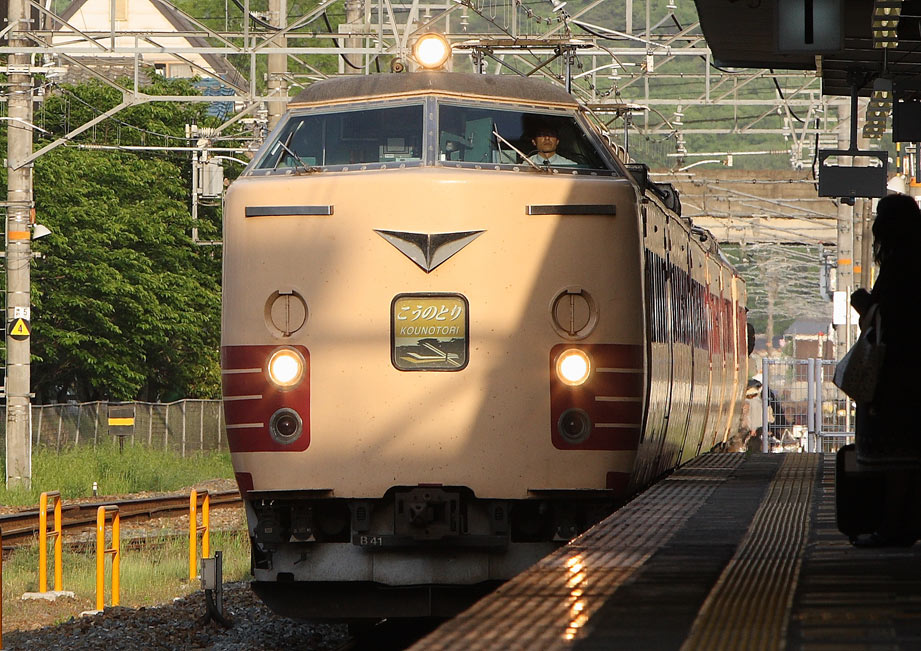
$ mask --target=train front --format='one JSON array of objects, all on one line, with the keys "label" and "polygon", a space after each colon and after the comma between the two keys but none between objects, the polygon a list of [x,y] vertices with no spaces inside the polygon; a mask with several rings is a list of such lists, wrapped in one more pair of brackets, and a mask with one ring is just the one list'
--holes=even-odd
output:
[{"label": "train front", "polygon": [[[226,197],[222,359],[226,423],[238,483],[245,498],[253,549],[254,588],[274,610],[295,617],[396,617],[452,614],[478,594],[517,573],[603,516],[627,489],[641,427],[645,389],[639,237],[635,189],[572,99],[560,89],[528,79],[427,72],[339,79],[318,83],[305,91]],[[533,164],[533,135],[539,130],[555,132],[565,164]]]}]

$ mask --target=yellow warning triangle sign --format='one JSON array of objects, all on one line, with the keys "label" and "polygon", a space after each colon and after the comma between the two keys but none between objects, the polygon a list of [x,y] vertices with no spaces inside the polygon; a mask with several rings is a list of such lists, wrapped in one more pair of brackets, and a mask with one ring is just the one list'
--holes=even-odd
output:
[{"label": "yellow warning triangle sign", "polygon": [[13,325],[9,333],[14,336],[29,336],[30,332],[27,322],[24,319],[20,318],[15,320]]}]

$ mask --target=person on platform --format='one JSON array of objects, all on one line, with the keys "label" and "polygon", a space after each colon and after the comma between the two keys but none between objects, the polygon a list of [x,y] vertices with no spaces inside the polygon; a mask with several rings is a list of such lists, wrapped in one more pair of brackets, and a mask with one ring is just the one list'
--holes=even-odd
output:
[{"label": "person on platform", "polygon": [[880,200],[872,228],[874,261],[879,265],[878,276],[870,292],[862,288],[852,293],[851,304],[860,315],[866,315],[873,304],[878,305],[881,325],[881,339],[886,348],[880,376],[874,396],[870,402],[857,405],[855,436],[858,469],[881,471],[885,477],[885,505],[879,530],[867,538],[859,538],[855,544],[862,546],[911,545],[917,538],[920,520],[918,492],[921,485],[921,426],[918,419],[917,401],[921,391],[921,350],[916,333],[921,315],[921,292],[918,285],[921,263],[918,248],[921,243],[921,210],[913,197],[895,193]]}]

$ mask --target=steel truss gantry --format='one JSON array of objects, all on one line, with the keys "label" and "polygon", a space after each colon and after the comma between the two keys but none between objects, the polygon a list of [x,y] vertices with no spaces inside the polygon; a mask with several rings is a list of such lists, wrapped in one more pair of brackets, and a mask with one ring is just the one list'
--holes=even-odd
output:
[{"label": "steel truss gantry", "polygon": [[[7,320],[30,317],[32,170],[35,160],[52,149],[67,144],[125,108],[148,102],[235,102],[236,113],[217,128],[189,134],[197,163],[223,157],[214,139],[220,135],[257,141],[264,129],[253,131],[251,121],[273,126],[294,90],[336,73],[368,74],[411,66],[410,50],[418,34],[440,30],[456,48],[449,66],[458,71],[536,76],[562,84],[600,117],[615,139],[622,131],[625,146],[633,133],[672,143],[679,154],[686,155],[685,136],[709,134],[783,134],[794,166],[809,160],[822,137],[833,137],[836,113],[828,111],[814,72],[720,69],[706,46],[691,0],[670,0],[665,7],[650,0],[319,0],[303,11],[288,12],[297,0],[262,0],[269,8],[256,17],[253,0],[232,0],[247,18],[220,25],[182,13],[166,0],[147,0],[173,14],[172,31],[130,30],[116,18],[116,7],[125,0],[109,0],[108,25],[78,26],[52,10],[52,0],[8,0],[8,22],[0,32],[7,82],[0,98],[6,105],[8,191],[6,205]],[[42,77],[44,86],[74,68],[118,90],[122,102],[33,152],[32,107],[40,99],[35,80]],[[8,485],[29,486],[31,481],[30,394],[30,344],[27,336],[21,340],[7,339],[6,376],[6,468]],[[246,63],[223,80],[230,96],[156,96],[144,93],[141,72],[149,57],[166,55],[197,73],[209,73],[202,56],[228,57]],[[106,61],[128,62],[134,78],[126,84],[114,80],[116,68],[98,64]]]},{"label": "steel truss gantry", "polygon": [[[725,70],[715,66],[689,0],[681,0],[654,21],[651,0],[593,0],[577,3],[556,0],[320,0],[308,11],[285,19],[287,0],[269,0],[269,12],[256,15],[253,0],[242,0],[243,11],[256,17],[242,22],[239,30],[218,30],[213,24],[180,11],[165,0],[149,0],[181,16],[187,29],[176,31],[128,31],[115,19],[114,0],[109,24],[88,32],[45,7],[45,2],[30,1],[40,19],[7,25],[0,37],[16,31],[26,46],[0,46],[0,54],[29,55],[34,63],[22,72],[54,76],[67,67],[77,68],[122,92],[122,103],[27,157],[26,163],[71,139],[126,107],[150,101],[234,102],[243,107],[218,133],[265,107],[277,116],[282,111],[290,91],[336,73],[372,73],[411,63],[410,50],[417,35],[434,29],[445,34],[455,47],[451,68],[488,74],[517,74],[540,77],[564,84],[618,135],[624,127],[647,137],[675,138],[679,153],[684,153],[684,137],[694,134],[783,134],[794,165],[812,159],[816,135],[832,137],[836,113],[828,111],[814,71]],[[144,57],[166,52],[199,73],[208,72],[195,60],[202,55],[232,56],[249,64],[238,78],[225,80],[232,96],[151,96],[141,92]],[[131,60],[135,74],[131,88],[121,87],[97,66],[86,65],[90,58]],[[263,56],[276,58],[263,84],[258,63]],[[327,29],[330,17],[346,17],[334,30]],[[183,45],[163,43],[178,36],[194,40]],[[676,17],[691,15],[684,25]]]}]

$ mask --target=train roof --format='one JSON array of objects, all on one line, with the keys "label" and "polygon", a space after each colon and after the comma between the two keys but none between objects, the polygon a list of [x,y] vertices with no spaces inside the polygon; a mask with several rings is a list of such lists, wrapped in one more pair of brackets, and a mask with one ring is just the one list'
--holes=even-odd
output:
[{"label": "train roof", "polygon": [[738,271],[719,246],[718,242],[710,231],[700,226],[693,225],[691,229],[692,236],[696,236],[704,250],[712,256],[716,256],[722,264],[731,270],[734,275],[740,276]]},{"label": "train roof", "polygon": [[422,71],[413,73],[360,75],[351,75],[332,78],[314,83],[294,97],[290,106],[330,103],[406,95],[430,94],[430,93],[517,101],[578,107],[577,101],[561,87],[541,80],[509,75],[485,75],[443,72]]}]

